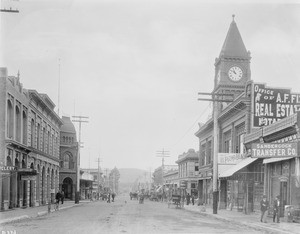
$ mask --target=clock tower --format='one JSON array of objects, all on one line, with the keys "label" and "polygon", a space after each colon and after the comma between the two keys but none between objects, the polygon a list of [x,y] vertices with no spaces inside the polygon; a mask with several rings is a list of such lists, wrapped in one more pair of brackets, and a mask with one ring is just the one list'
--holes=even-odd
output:
[{"label": "clock tower", "polygon": [[221,93],[230,94],[234,94],[234,97],[238,96],[240,93],[244,92],[246,84],[251,78],[250,65],[251,56],[249,51],[247,51],[239,31],[233,15],[233,18],[225,40],[218,58],[215,59],[215,73],[214,92]]}]

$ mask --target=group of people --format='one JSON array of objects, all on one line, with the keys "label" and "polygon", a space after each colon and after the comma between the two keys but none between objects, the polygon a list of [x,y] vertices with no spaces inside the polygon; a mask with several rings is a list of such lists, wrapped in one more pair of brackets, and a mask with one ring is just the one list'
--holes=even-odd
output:
[{"label": "group of people", "polygon": [[116,194],[114,193],[108,193],[107,196],[107,203],[114,202],[114,201]]},{"label": "group of people", "polygon": [[191,202],[192,204],[193,206],[195,202],[195,198],[194,194],[190,195],[191,194],[187,193],[186,198],[186,203],[188,206]]},{"label": "group of people", "polygon": [[[260,201],[261,209],[261,222],[267,223],[266,222],[266,218],[268,211],[270,207],[269,202],[266,195],[263,195],[263,198],[261,202]],[[278,195],[274,201],[273,204],[273,222],[277,221],[278,224],[280,221],[280,205],[281,207],[280,200],[280,196]]]},{"label": "group of people", "polygon": [[64,202],[65,195],[63,189],[61,192],[60,190],[56,193],[55,200],[56,200],[55,203],[55,210],[58,210],[59,208],[59,203],[61,200],[61,204],[65,203]]}]

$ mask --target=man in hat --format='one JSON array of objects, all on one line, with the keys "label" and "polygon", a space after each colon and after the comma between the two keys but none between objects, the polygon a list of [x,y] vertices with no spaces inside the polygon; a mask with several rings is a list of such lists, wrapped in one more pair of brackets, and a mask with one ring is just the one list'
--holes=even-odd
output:
[{"label": "man in hat", "polygon": [[275,218],[277,218],[277,223],[281,222],[280,221],[279,219],[280,219],[280,196],[278,195],[274,201],[273,206],[273,222],[275,222]]},{"label": "man in hat", "polygon": [[261,207],[261,222],[262,222],[266,223],[266,219],[267,211],[269,207],[269,202],[267,200],[267,196],[265,195],[263,195],[263,198],[260,203]]}]

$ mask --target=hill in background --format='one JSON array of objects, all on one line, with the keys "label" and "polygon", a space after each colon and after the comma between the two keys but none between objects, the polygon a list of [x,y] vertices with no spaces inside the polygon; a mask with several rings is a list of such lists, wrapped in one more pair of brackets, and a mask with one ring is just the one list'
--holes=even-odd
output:
[{"label": "hill in background", "polygon": [[133,168],[121,168],[119,169],[118,169],[120,174],[119,185],[119,191],[123,193],[129,193],[134,185],[134,184],[139,182],[143,183],[146,181],[150,182],[150,172],[149,172],[145,170]]}]

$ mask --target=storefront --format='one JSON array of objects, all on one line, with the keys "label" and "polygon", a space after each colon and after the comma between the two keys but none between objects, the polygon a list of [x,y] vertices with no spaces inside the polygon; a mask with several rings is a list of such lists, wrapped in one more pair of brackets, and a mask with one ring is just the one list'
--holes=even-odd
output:
[{"label": "storefront", "polygon": [[252,212],[260,209],[260,198],[263,194],[263,166],[262,161],[255,158],[247,157],[245,158],[240,158],[240,160],[236,161],[236,164],[230,165],[219,165],[219,189],[220,193],[219,200],[219,208],[225,208],[229,210],[233,210],[242,211],[246,213]]},{"label": "storefront", "polygon": [[261,158],[263,161],[265,175],[264,182],[264,192],[267,196],[269,201],[273,201],[279,194],[281,203],[281,216],[284,216],[284,210],[286,205],[292,205],[296,209],[300,209],[300,179],[299,150],[300,145],[298,140],[300,136],[299,132],[300,116],[299,114],[295,114],[285,118],[285,119],[264,127],[253,133],[246,135],[245,139],[245,143],[250,153],[252,158]]}]

